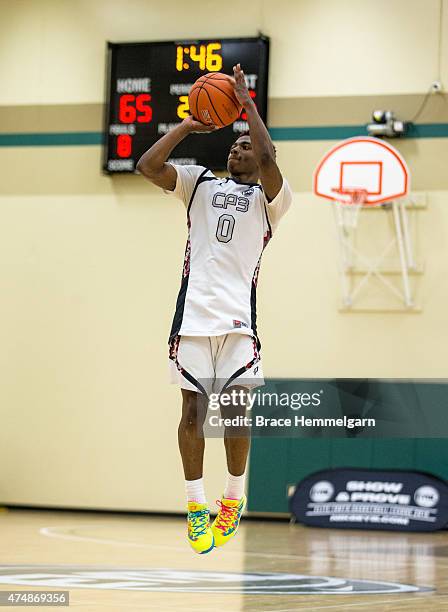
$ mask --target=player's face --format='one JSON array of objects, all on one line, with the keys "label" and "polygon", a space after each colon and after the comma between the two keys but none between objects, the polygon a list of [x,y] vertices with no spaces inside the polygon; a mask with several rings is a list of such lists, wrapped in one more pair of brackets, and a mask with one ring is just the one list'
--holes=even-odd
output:
[{"label": "player's face", "polygon": [[258,168],[253,153],[250,136],[246,136],[242,136],[236,140],[231,147],[229,153],[227,167],[230,174],[234,176],[238,176],[242,174],[258,174]]}]

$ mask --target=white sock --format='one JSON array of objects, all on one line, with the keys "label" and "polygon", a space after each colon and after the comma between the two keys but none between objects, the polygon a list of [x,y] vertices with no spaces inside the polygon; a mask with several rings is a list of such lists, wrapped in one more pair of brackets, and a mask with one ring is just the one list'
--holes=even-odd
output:
[{"label": "white sock", "polygon": [[239,476],[235,476],[229,473],[226,487],[224,493],[224,498],[238,500],[242,498],[244,494],[245,482],[245,473]]},{"label": "white sock", "polygon": [[206,504],[206,499],[205,494],[203,478],[194,480],[186,481],[185,482],[187,497],[187,502],[194,502],[202,504]]}]

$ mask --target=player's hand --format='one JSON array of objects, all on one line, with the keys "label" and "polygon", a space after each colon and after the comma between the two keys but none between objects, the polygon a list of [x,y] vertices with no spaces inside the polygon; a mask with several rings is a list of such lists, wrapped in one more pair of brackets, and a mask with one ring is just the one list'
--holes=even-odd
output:
[{"label": "player's hand", "polygon": [[213,124],[205,124],[197,120],[191,115],[190,115],[184,119],[183,123],[187,128],[190,133],[209,133],[214,131],[218,128]]},{"label": "player's hand", "polygon": [[251,98],[247,87],[243,70],[242,71],[241,66],[239,63],[233,67],[234,79],[234,87],[235,95],[239,103],[244,107],[251,102]]}]

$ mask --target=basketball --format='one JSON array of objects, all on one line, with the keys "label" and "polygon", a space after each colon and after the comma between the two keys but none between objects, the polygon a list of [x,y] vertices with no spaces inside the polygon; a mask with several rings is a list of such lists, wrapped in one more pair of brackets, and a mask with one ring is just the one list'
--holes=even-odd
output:
[{"label": "basketball", "polygon": [[189,104],[190,110],[195,118],[205,124],[212,123],[218,127],[224,127],[229,125],[235,121],[240,115],[242,108],[235,96],[232,78],[227,75],[222,73],[217,72],[215,73],[209,73],[199,78],[193,85],[189,94]]}]

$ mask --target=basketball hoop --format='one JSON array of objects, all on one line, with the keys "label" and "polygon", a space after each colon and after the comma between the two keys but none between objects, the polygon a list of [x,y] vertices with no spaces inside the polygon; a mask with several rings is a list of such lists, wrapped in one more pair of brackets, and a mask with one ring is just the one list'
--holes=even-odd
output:
[{"label": "basketball hoop", "polygon": [[[387,143],[377,138],[361,136],[347,139],[333,146],[318,163],[313,175],[313,190],[315,195],[330,201],[333,207],[338,242],[341,285],[344,308],[352,308],[354,299],[371,278],[375,277],[390,292],[404,302],[406,308],[410,308],[413,304],[408,270],[412,269],[413,260],[405,207],[400,199],[409,192],[409,171],[405,161],[397,150]],[[391,203],[395,234],[380,254],[375,257],[360,250],[362,232],[358,231],[358,219],[361,209],[367,209],[385,204]],[[399,258],[403,287],[402,292],[385,276],[380,266],[389,250],[396,245]]]},{"label": "basketball hoop", "polygon": [[377,138],[367,137],[355,137],[343,141],[334,146],[320,161],[313,175],[313,188],[315,194],[328,200],[335,204],[335,212],[338,226],[346,231],[357,226],[359,213],[362,207],[373,206],[397,199],[407,194],[408,190],[408,171],[405,161],[393,147]]},{"label": "basketball hoop", "polygon": [[367,202],[368,191],[365,189],[333,189],[341,196],[345,196],[344,199],[341,197],[334,200],[337,223],[346,231],[357,226],[358,219],[360,210]]}]

